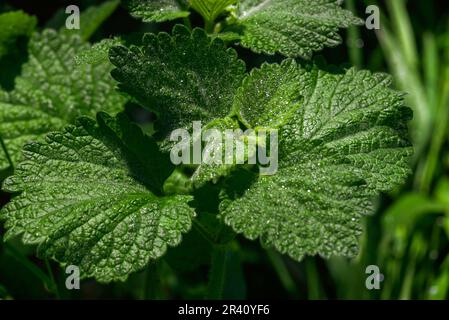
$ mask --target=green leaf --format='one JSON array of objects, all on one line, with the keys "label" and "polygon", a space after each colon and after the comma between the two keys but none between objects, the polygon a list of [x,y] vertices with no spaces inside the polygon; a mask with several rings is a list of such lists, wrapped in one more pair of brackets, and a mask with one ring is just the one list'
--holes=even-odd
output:
[{"label": "green leaf", "polygon": [[338,45],[343,41],[338,33],[339,28],[346,28],[355,24],[362,24],[361,20],[353,16],[352,13],[340,7],[341,1],[329,0],[284,0],[280,1],[270,0],[241,0],[239,10],[237,14],[237,23],[241,30],[242,35],[241,40],[242,45],[258,53],[274,54],[279,53],[292,57],[299,57],[310,59],[314,51],[319,51],[326,47],[333,47]]},{"label": "green leaf", "polygon": [[20,73],[21,67],[27,60],[27,55],[26,48],[30,37],[37,24],[37,19],[24,13],[21,11],[13,11],[0,14],[0,86],[7,90],[11,90],[14,86],[14,80]]},{"label": "green leaf", "polygon": [[284,65],[270,64],[264,64],[260,70],[254,69],[245,79],[242,86],[238,91],[234,100],[233,108],[239,116],[241,122],[248,128],[279,128],[287,122],[300,107],[302,98],[300,92],[302,84],[301,74],[296,67],[289,68]]},{"label": "green leaf", "polygon": [[[16,164],[19,160],[23,144],[29,141],[41,138],[44,134],[54,130],[62,128],[67,123],[64,120],[53,116],[43,111],[24,105],[5,103],[0,102],[0,133],[4,141],[5,145],[13,163]],[[9,161],[7,161],[6,157],[0,157],[0,167],[9,166]]]},{"label": "green leaf", "polygon": [[101,5],[88,7],[88,9],[81,13],[80,18],[80,30],[75,29],[69,30],[64,25],[61,29],[61,33],[68,35],[78,35],[84,40],[89,39],[95,32],[115,11],[120,4],[120,0],[114,0],[110,1],[107,1]]},{"label": "green leaf", "polygon": [[114,118],[102,113],[97,116],[97,123],[89,118],[79,118],[75,126],[69,126],[62,132],[48,133],[45,142],[31,142],[24,147],[24,161],[18,166],[14,175],[5,181],[4,188],[7,192],[20,193],[1,212],[1,217],[6,220],[7,233],[6,238],[22,234],[26,244],[39,244],[38,250],[40,254],[53,257],[60,262],[79,266],[83,277],[93,277],[102,282],[126,279],[129,273],[142,269],[150,259],[156,259],[164,254],[168,246],[176,246],[181,240],[181,234],[189,231],[194,212],[187,203],[192,200],[192,196],[162,196],[160,192],[163,182],[171,173],[173,169],[168,156],[160,152],[156,143],[152,138],[144,135],[141,130],[123,115]]},{"label": "green leaf", "polygon": [[411,230],[420,217],[425,215],[443,213],[446,207],[446,206],[420,193],[408,193],[403,195],[392,205],[386,211],[383,217],[383,226],[386,231],[393,234],[397,228],[401,228]]},{"label": "green leaf", "polygon": [[117,67],[112,71],[112,75],[119,83],[119,89],[128,94],[144,107],[156,112],[158,116],[158,121],[155,126],[160,136],[166,138],[172,130],[180,128],[191,128],[193,121],[202,121],[204,125],[213,120],[227,116],[230,112],[234,95],[244,76],[245,70],[244,62],[238,59],[236,52],[232,49],[226,49],[222,40],[217,39],[211,40],[202,29],[195,29],[191,34],[185,27],[176,25],[171,36],[166,33],[148,34],[144,36],[142,49],[134,46],[129,49],[122,47],[112,47],[110,54],[111,62]]},{"label": "green leaf", "polygon": [[435,187],[434,196],[436,201],[447,208],[446,211],[449,212],[449,179],[445,177],[441,179],[440,180]]},{"label": "green leaf", "polygon": [[[225,150],[226,137],[225,130],[236,130],[241,129],[237,120],[226,116],[226,118],[218,119],[211,122],[207,125],[203,127],[203,130],[214,129],[218,130],[222,133],[221,136],[222,140],[216,141],[217,140],[208,141],[207,146],[205,144],[202,148],[206,147],[212,152],[204,153],[203,152],[202,163],[197,166],[192,176],[191,177],[194,187],[198,188],[209,182],[216,183],[222,178],[228,176],[236,167],[236,157],[233,153],[233,159],[226,159],[227,155],[223,152],[221,152],[221,163],[217,164],[207,160],[205,156],[206,154],[211,155],[215,152],[212,150]],[[236,151],[237,145],[243,149],[245,147],[243,138],[233,134],[232,137],[233,147]]]},{"label": "green leaf", "polygon": [[[239,92],[236,104],[240,109],[240,117],[254,126],[281,126],[279,137],[279,168],[276,174],[269,176],[249,176],[248,181],[256,180],[251,184],[235,188],[243,184],[230,181],[220,209],[225,222],[238,232],[251,239],[259,238],[266,244],[299,260],[305,255],[319,254],[326,257],[334,254],[352,256],[357,252],[358,236],[361,230],[360,217],[373,211],[372,199],[381,191],[387,191],[401,183],[410,172],[408,161],[413,151],[407,137],[407,122],[411,117],[410,109],[403,106],[402,95],[390,89],[390,79],[384,75],[350,69],[346,71],[317,66],[313,64],[301,67],[292,60],[286,60],[280,66],[264,64],[260,70],[253,71]],[[272,115],[274,119],[264,116],[279,105]]]},{"label": "green leaf", "polygon": [[446,258],[446,261],[441,269],[441,273],[435,278],[432,277],[430,288],[426,294],[426,299],[431,300],[446,300],[447,298],[447,294],[449,290],[449,272],[447,268],[443,268],[448,266],[448,262],[447,264],[448,258]]},{"label": "green leaf", "polygon": [[10,52],[15,50],[16,45],[16,41],[21,37],[29,37],[33,31],[36,26],[37,22],[36,18],[28,15],[21,11],[14,11],[0,14],[0,59],[4,56]]},{"label": "green leaf", "polygon": [[[110,77],[111,64],[107,61],[93,65],[87,65],[76,66],[74,58],[77,54],[86,50],[91,47],[77,36],[60,35],[54,31],[48,30],[40,34],[34,34],[29,44],[29,61],[23,66],[21,76],[16,79],[16,86],[8,99],[0,97],[0,134],[3,139],[14,164],[19,160],[21,148],[25,142],[41,138],[48,132],[62,129],[66,124],[71,123],[80,115],[94,116],[97,112],[101,110],[111,113],[122,111],[125,99],[115,91],[115,81]],[[4,160],[0,160],[0,168],[4,164]]]},{"label": "green leaf", "polygon": [[91,47],[86,50],[75,56],[75,61],[77,65],[89,64],[94,65],[105,63],[109,62],[109,51],[112,47],[117,46],[122,44],[122,41],[118,38],[113,38],[109,39],[105,39],[95,44]]},{"label": "green leaf", "polygon": [[211,22],[215,21],[218,16],[229,6],[235,4],[238,0],[191,0],[190,3],[192,8],[201,14],[206,21]]},{"label": "green leaf", "polygon": [[449,218],[446,214],[446,216],[443,221],[443,228],[446,234],[447,238],[449,238]]},{"label": "green leaf", "polygon": [[172,20],[189,16],[190,12],[187,10],[188,4],[188,0],[125,0],[125,4],[130,11],[131,15],[137,18],[141,18],[145,22],[160,22]]},{"label": "green leaf", "polygon": [[10,166],[10,161],[9,156],[7,153],[6,147],[1,136],[0,137],[0,183],[3,179],[3,171],[6,171]]}]

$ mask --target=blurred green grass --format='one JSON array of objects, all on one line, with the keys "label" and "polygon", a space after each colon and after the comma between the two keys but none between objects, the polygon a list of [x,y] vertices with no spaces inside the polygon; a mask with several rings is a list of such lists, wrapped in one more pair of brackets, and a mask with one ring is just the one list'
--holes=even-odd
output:
[{"label": "blurred green grass", "polygon": [[[377,215],[366,219],[361,251],[357,259],[350,261],[338,258],[334,258],[326,262],[336,282],[337,298],[370,299],[447,299],[449,292],[449,182],[448,174],[449,74],[449,22],[446,16],[435,25],[425,25],[417,31],[419,24],[417,15],[410,8],[417,2],[401,0],[385,1],[385,6],[374,1],[365,1],[365,5],[376,4],[382,7],[381,27],[376,34],[388,72],[392,74],[396,88],[407,93],[406,104],[414,110],[414,119],[410,125],[410,131],[415,149],[412,174],[407,185],[391,194],[383,197],[379,203]],[[377,265],[385,277],[380,290],[368,290],[364,288],[365,268],[369,265]],[[350,55],[353,64],[360,64],[361,51]],[[435,11],[437,2],[428,1],[426,5]],[[350,31],[348,37],[357,37],[360,32]],[[368,64],[362,67],[370,69],[374,66]],[[356,51],[361,49],[350,47],[349,51]],[[355,9],[354,0],[349,1]]]}]

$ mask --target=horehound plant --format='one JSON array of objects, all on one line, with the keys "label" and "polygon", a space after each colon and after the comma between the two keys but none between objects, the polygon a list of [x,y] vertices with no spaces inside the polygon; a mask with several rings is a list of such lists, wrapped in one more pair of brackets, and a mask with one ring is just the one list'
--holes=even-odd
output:
[{"label": "horehound plant", "polygon": [[[139,45],[129,45],[119,38],[107,39],[91,46],[86,40],[118,4],[117,0],[89,10],[82,16],[80,31],[46,30],[33,33],[28,45],[29,57],[12,91],[0,93],[0,134],[4,153],[0,153],[0,168],[13,167],[14,173],[3,182],[3,190],[13,194],[12,200],[0,211],[6,227],[5,241],[20,235],[24,243],[37,245],[39,255],[79,267],[83,278],[92,276],[101,282],[125,280],[130,273],[143,269],[149,262],[166,257],[174,247],[183,248],[183,239],[193,232],[201,234],[212,246],[211,296],[218,296],[223,283],[223,266],[229,245],[240,234],[298,260],[308,255],[341,255],[351,257],[357,254],[362,216],[372,213],[376,196],[401,184],[409,173],[408,161],[413,151],[406,129],[413,112],[403,104],[403,94],[391,89],[388,75],[331,66],[313,55],[316,51],[341,44],[339,29],[363,23],[334,0],[130,0],[123,3],[134,17],[153,23],[172,21],[175,25],[171,33],[145,34]],[[279,131],[278,170],[275,175],[260,175],[256,165],[234,164],[223,166],[176,166],[169,160],[170,132],[180,128],[190,129],[193,120],[216,128],[275,129]],[[123,112],[128,100],[156,114],[153,134],[146,133]],[[266,63],[249,71],[233,47],[239,45],[257,53],[263,60],[269,55],[284,56],[282,63]],[[204,18],[204,28],[192,27],[190,16],[194,13]],[[21,23],[33,29],[35,22],[20,12]],[[0,47],[5,46],[13,35],[0,35]],[[4,13],[0,18],[0,25],[8,18]],[[185,247],[193,256],[195,248]],[[90,27],[84,33],[83,22]]]}]

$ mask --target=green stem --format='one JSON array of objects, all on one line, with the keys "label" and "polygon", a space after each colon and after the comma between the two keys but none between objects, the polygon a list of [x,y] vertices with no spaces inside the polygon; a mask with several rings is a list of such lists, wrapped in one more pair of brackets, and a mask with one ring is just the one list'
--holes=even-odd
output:
[{"label": "green stem", "polygon": [[306,272],[307,276],[308,294],[308,299],[311,300],[316,300],[320,299],[320,286],[319,273],[318,273],[316,264],[314,258],[310,257],[306,259],[305,260]]},{"label": "green stem", "polygon": [[193,226],[203,237],[205,239],[213,246],[217,245],[216,244],[216,242],[212,235],[208,232],[206,228],[197,220],[199,219],[194,219],[193,222]]},{"label": "green stem", "polygon": [[212,21],[205,20],[205,27],[204,25],[205,31],[209,34],[210,34],[214,33],[214,29],[215,23],[216,22]]},{"label": "green stem", "polygon": [[[189,5],[185,3],[186,2],[180,0],[176,0],[177,5],[181,8],[181,10],[185,11],[189,11]],[[191,22],[189,16],[182,18],[183,20],[184,25],[190,30],[192,30],[192,27]]]},{"label": "green stem", "polygon": [[[436,114],[435,127],[429,151],[425,160],[420,178],[420,190],[427,193],[430,189],[432,181],[439,163],[439,155],[445,140],[448,128],[449,112],[449,67],[446,67],[443,73],[443,85],[441,99],[438,104],[438,108],[435,113]],[[449,61],[449,52],[448,50],[446,61]]]},{"label": "green stem", "polygon": [[219,300],[223,298],[223,294],[226,274],[226,267],[228,256],[228,250],[226,246],[215,246],[212,255],[212,262],[207,293],[206,299],[213,300]]},{"label": "green stem", "polygon": [[192,25],[189,17],[184,17],[183,20],[184,25],[191,31],[192,29]]},{"label": "green stem", "polygon": [[396,0],[394,1],[387,1],[386,3],[389,9],[394,27],[397,32],[399,45],[402,49],[405,60],[408,65],[412,70],[416,70],[417,65],[418,61],[418,56],[417,49],[412,26],[411,24],[410,17],[408,13],[405,0]]},{"label": "green stem", "polygon": [[60,296],[57,284],[55,280],[51,266],[48,260],[48,258],[46,258],[44,259],[48,274],[49,274],[49,278],[51,283],[51,287],[49,287],[49,290],[55,295],[57,299],[60,299]]},{"label": "green stem", "polygon": [[[350,59],[353,65],[355,65],[358,69],[362,68],[362,61],[363,57],[361,48],[357,47],[357,42],[361,39],[359,27],[355,26],[351,26],[348,30],[348,47],[349,51]],[[354,0],[346,0],[346,8],[355,14],[356,13],[356,9],[355,5]]]},{"label": "green stem", "polygon": [[47,288],[51,289],[53,285],[52,279],[48,277],[42,270],[32,263],[22,254],[12,246],[9,243],[5,242],[4,245],[6,252],[15,259],[27,269],[35,276],[42,281]]},{"label": "green stem", "polygon": [[274,268],[282,284],[287,292],[292,296],[296,296],[297,294],[296,286],[294,281],[281,256],[278,253],[271,249],[270,248],[267,252],[268,257]]},{"label": "green stem", "polygon": [[153,300],[157,298],[157,290],[159,282],[158,271],[158,264],[156,263],[150,263],[147,267],[145,271],[145,280],[143,293],[142,298],[142,300]]}]

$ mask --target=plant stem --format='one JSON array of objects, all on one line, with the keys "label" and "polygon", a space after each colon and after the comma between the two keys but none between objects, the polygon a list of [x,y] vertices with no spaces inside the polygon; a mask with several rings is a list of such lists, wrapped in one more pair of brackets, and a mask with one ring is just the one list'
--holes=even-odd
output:
[{"label": "plant stem", "polygon": [[184,17],[183,20],[184,25],[191,31],[192,29],[192,25],[189,17]]},{"label": "plant stem", "polygon": [[297,294],[296,286],[294,281],[282,258],[278,253],[271,249],[270,248],[267,252],[268,257],[274,268],[282,284],[287,292],[292,296],[296,296]]},{"label": "plant stem", "polygon": [[205,239],[213,246],[217,245],[216,244],[215,240],[212,236],[202,224],[197,220],[199,219],[194,219],[193,222],[193,226],[203,237]]},{"label": "plant stem", "polygon": [[[348,30],[348,45],[350,60],[358,69],[362,68],[362,60],[363,58],[361,48],[357,47],[357,41],[359,41],[361,37],[360,35],[360,31],[359,27],[355,26],[351,26]],[[355,14],[356,13],[356,9],[355,5],[354,0],[346,0],[346,8]]]},{"label": "plant stem", "polygon": [[416,70],[416,68],[418,61],[418,55],[413,30],[406,6],[405,0],[396,0],[394,1],[387,1],[386,3],[389,9],[391,15],[394,28],[397,32],[400,47],[402,47],[403,55],[407,64],[412,70]]},{"label": "plant stem", "polygon": [[57,299],[61,299],[60,298],[58,287],[53,274],[50,263],[49,264],[48,258],[44,258],[45,263],[49,276],[51,283],[51,287],[49,287],[49,290],[55,295]]},{"label": "plant stem", "polygon": [[[184,1],[178,0],[176,0],[177,5],[184,11],[188,11],[189,9],[188,5],[185,4]],[[183,20],[184,25],[190,30],[192,30],[192,27],[191,22],[189,16],[182,18]]]},{"label": "plant stem", "polygon": [[320,291],[319,276],[314,258],[310,257],[306,259],[305,258],[305,263],[307,276],[308,294],[308,299],[313,300],[321,299],[320,298]]},{"label": "plant stem", "polygon": [[228,256],[228,248],[225,246],[220,246],[216,245],[214,249],[212,255],[212,262],[206,299],[213,300],[218,300],[223,298],[223,293],[225,281],[226,273],[226,267]]},{"label": "plant stem", "polygon": [[150,263],[147,267],[145,271],[145,280],[143,293],[142,298],[142,300],[153,300],[157,298],[158,275],[158,264],[156,263]]},{"label": "plant stem", "polygon": [[206,32],[209,34],[213,33],[214,31],[215,22],[213,21],[211,21],[205,20],[205,27],[204,27]]},{"label": "plant stem", "polygon": [[[443,146],[448,128],[449,112],[449,67],[445,67],[443,71],[443,82],[441,92],[441,97],[437,104],[437,109],[435,112],[436,116],[434,133],[432,138],[430,148],[425,160],[420,178],[420,191],[425,192],[429,192],[435,173],[439,163],[439,155],[440,155],[442,146]],[[449,49],[447,49],[446,56],[446,62],[449,62]]]},{"label": "plant stem", "polygon": [[38,267],[29,261],[25,256],[12,246],[9,243],[5,242],[4,245],[6,252],[15,259],[19,262],[34,275],[43,282],[46,287],[51,289],[53,285],[51,278],[50,278]]}]

